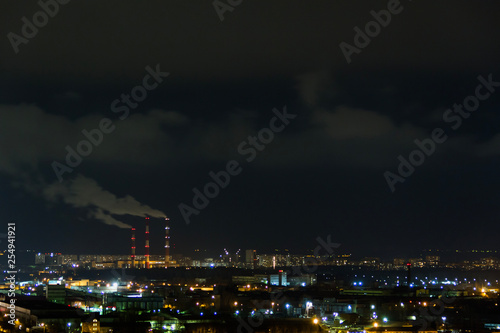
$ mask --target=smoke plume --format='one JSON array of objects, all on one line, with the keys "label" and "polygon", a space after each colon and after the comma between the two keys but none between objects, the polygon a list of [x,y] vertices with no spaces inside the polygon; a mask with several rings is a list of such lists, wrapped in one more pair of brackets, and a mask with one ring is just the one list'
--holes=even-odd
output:
[{"label": "smoke plume", "polygon": [[54,202],[63,202],[76,208],[85,208],[89,210],[89,216],[100,220],[106,224],[110,225],[114,225],[121,228],[131,228],[131,226],[115,219],[112,215],[128,215],[142,217],[150,216],[151,217],[166,217],[165,213],[142,204],[130,195],[120,198],[108,191],[104,189],[94,180],[86,177],[80,174],[75,179],[69,179],[62,183],[56,182],[46,187],[42,195],[48,200]]}]

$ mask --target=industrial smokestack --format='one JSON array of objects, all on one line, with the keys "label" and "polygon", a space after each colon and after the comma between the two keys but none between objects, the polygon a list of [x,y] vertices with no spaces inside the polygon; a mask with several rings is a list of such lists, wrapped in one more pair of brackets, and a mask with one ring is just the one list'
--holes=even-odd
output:
[{"label": "industrial smokestack", "polygon": [[411,264],[409,261],[407,264],[407,285],[409,289],[411,286],[411,276],[412,278],[411,271]]},{"label": "industrial smokestack", "polygon": [[149,217],[145,217],[146,221],[145,238],[145,268],[148,269],[150,268],[149,255]]},{"label": "industrial smokestack", "polygon": [[170,228],[169,223],[169,219],[167,216],[165,219],[166,223],[165,228],[165,268],[168,268],[169,260],[170,256],[169,255],[170,243],[169,245],[170,238],[169,234]]},{"label": "industrial smokestack", "polygon": [[135,268],[135,256],[136,258],[135,251],[136,247],[135,242],[135,228],[132,228],[131,231],[132,232],[131,237],[131,268]]}]

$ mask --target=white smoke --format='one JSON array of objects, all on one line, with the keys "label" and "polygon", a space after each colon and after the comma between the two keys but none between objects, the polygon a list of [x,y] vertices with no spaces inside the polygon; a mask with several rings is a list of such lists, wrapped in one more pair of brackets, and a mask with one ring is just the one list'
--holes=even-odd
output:
[{"label": "white smoke", "polygon": [[101,209],[100,208],[96,208],[95,210],[90,212],[89,216],[95,218],[104,222],[105,224],[112,225],[122,228],[131,228],[131,226],[115,219],[114,217],[106,213]]},{"label": "white smoke", "polygon": [[120,198],[108,191],[104,189],[94,180],[79,174],[76,178],[67,180],[61,183],[55,182],[44,189],[43,194],[46,199],[53,202],[61,201],[74,207],[89,209],[91,216],[102,221],[107,224],[117,226],[121,228],[131,228],[131,226],[115,219],[112,215],[127,215],[143,217],[149,216],[152,217],[166,217],[165,213],[142,204],[130,195]]}]

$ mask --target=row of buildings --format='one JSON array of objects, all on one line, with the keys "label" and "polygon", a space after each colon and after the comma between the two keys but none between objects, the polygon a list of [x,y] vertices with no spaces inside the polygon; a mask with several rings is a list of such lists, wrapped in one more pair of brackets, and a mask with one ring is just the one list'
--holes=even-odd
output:
[{"label": "row of buildings", "polygon": [[[431,255],[421,258],[396,258],[389,262],[373,257],[366,257],[360,260],[353,260],[350,254],[344,254],[324,256],[281,254],[257,254],[255,250],[246,250],[244,258],[238,253],[232,255],[226,252],[218,257],[211,257],[200,259],[195,259],[178,254],[168,256],[168,267],[225,267],[252,268],[273,268],[298,266],[312,264],[319,265],[344,266],[358,266],[381,270],[404,269],[408,263],[415,267],[474,269],[500,269],[500,261],[496,256],[464,261],[458,263],[442,262],[439,256]],[[148,260],[145,255],[136,255],[132,263],[130,255],[84,255],[53,253],[36,253],[35,258],[35,265],[56,266],[99,268],[131,268],[133,264],[135,268],[145,268],[147,261],[150,268],[165,267],[165,255],[150,255]]]}]

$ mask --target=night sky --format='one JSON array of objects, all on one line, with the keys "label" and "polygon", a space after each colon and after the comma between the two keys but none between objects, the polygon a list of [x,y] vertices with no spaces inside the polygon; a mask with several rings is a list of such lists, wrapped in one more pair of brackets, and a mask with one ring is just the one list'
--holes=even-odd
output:
[{"label": "night sky", "polygon": [[[409,255],[424,248],[499,249],[500,195],[500,84],[499,1],[401,1],[389,23],[347,59],[339,45],[343,42],[355,47],[356,26],[361,29],[392,1],[243,1],[220,17],[211,1],[68,1],[38,29],[36,35],[13,47],[12,33],[22,38],[23,16],[33,23],[33,15],[42,10],[39,4],[7,1],[0,12],[0,216],[2,223],[17,222],[17,248],[66,253],[129,253],[130,225],[138,228],[138,254],[145,216],[151,216],[151,254],[163,254],[164,216],[171,218],[172,253],[190,254],[196,248],[216,251],[255,248],[262,252],[280,249],[301,252],[315,247],[317,236],[342,244],[339,250],[361,255],[387,257]],[[193,188],[202,189],[231,160],[238,161],[241,172],[186,224],[178,205],[193,206]],[[397,176],[400,154],[406,159],[418,147],[413,141],[430,139],[435,128],[442,128],[448,140],[435,144],[434,152],[392,191],[384,175],[387,170]],[[81,131],[97,129],[104,118],[112,128],[82,161],[59,180],[53,169],[54,163],[66,164],[67,145],[73,149],[85,138]],[[248,161],[250,154],[240,154],[242,144],[270,125],[270,120],[285,109],[294,118]],[[475,94],[481,78],[495,82],[479,89],[484,97],[477,108],[460,121],[442,118],[456,105]],[[145,81],[151,87],[143,101],[128,105],[119,99]],[[159,71],[156,82],[150,72]]]}]

